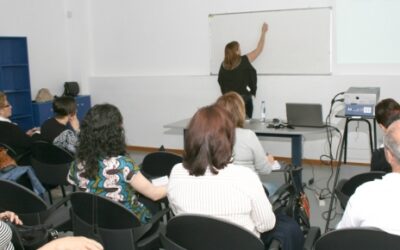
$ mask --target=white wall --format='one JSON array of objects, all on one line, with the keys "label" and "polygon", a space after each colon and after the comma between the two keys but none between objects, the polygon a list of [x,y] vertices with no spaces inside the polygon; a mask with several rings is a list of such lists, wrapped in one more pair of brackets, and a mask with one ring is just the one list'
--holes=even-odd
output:
[{"label": "white wall", "polygon": [[[195,1],[173,0],[167,3],[160,1],[117,1],[118,4],[104,0],[92,1],[93,53],[93,76],[90,90],[94,103],[111,102],[119,106],[124,115],[128,141],[129,145],[156,147],[162,144],[170,148],[182,148],[182,134],[177,131],[169,131],[163,128],[165,124],[189,117],[201,106],[212,103],[220,93],[215,76],[208,76],[209,68],[209,49],[208,14],[273,9],[332,6],[336,17],[334,1],[258,1]],[[258,117],[260,101],[266,99],[268,118],[285,116],[285,102],[318,102],[323,104],[324,116],[328,112],[330,101],[336,93],[347,90],[351,86],[381,86],[381,98],[392,97],[400,100],[398,83],[400,76],[391,72],[391,76],[375,74],[366,67],[349,65],[357,75],[345,75],[347,67],[336,63],[332,66],[335,73],[331,76],[259,76],[259,88],[255,104],[254,116]],[[350,161],[368,162],[370,157],[366,125],[362,123],[353,123],[351,127],[348,156]],[[326,150],[326,141],[323,135],[318,135],[304,139],[304,158],[318,159]],[[268,138],[264,143],[266,149],[276,155],[283,156],[290,156],[290,143],[286,140]],[[336,49],[336,27],[333,21],[334,39],[333,49]],[[332,119],[342,130],[344,121]]]},{"label": "white wall", "polygon": [[[76,80],[81,83],[83,93],[91,93],[93,103],[109,102],[119,106],[124,116],[129,145],[156,147],[162,144],[171,148],[182,148],[182,133],[177,131],[167,131],[162,125],[181,119],[190,117],[200,107],[214,101],[220,93],[215,76],[209,76],[209,45],[208,14],[219,13],[277,9],[332,6],[334,17],[333,26],[334,36],[333,51],[334,63],[332,76],[259,76],[259,88],[255,104],[254,116],[258,118],[260,100],[267,100],[267,118],[284,117],[284,104],[289,101],[318,102],[323,104],[325,116],[328,111],[330,100],[336,93],[347,90],[349,86],[381,86],[381,98],[392,97],[400,101],[400,77],[397,71],[397,65],[386,65],[378,70],[371,65],[336,64],[336,42],[337,34],[335,0],[329,0],[284,0],[280,1],[266,0],[233,1],[177,0],[162,1],[156,0],[143,1],[125,0],[65,0],[61,1],[47,0],[0,0],[0,36],[28,36],[32,92],[34,96],[40,87],[47,87],[55,94],[61,94],[63,81]],[[365,124],[360,123],[358,127],[353,123],[349,151],[349,160],[368,162],[370,158]],[[306,158],[318,159],[320,154],[324,153],[326,144],[321,134],[305,139],[304,154]],[[290,156],[290,143],[285,140],[268,139],[264,144],[267,150],[278,156]],[[343,121],[334,120],[342,129]],[[260,27],[247,27],[257,29]]]}]

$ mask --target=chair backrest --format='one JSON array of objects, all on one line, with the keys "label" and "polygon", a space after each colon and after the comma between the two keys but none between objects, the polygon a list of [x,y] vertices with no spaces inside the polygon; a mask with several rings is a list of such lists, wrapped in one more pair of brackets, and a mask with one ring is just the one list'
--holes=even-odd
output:
[{"label": "chair backrest", "polygon": [[32,143],[32,157],[41,162],[49,164],[58,164],[69,163],[73,161],[74,157],[70,152],[51,143],[46,141],[36,141]]},{"label": "chair backrest", "polygon": [[115,202],[110,199],[95,194],[82,192],[76,192],[71,194],[71,207],[74,235],[88,237],[97,240],[102,243],[105,249],[136,249],[136,239],[133,228],[140,226],[140,222],[137,218],[131,211],[120,204]]},{"label": "chair backrest", "polygon": [[74,159],[74,156],[67,151],[48,142],[41,141],[37,141],[32,144],[32,148],[31,163],[34,170],[38,178],[43,184],[52,185],[68,185],[67,178],[68,173],[70,166]]},{"label": "chair backrest", "polygon": [[26,225],[34,225],[40,223],[40,218],[39,213],[46,211],[48,207],[46,203],[38,196],[30,190],[14,182],[2,179],[0,179],[0,188],[1,192],[0,199],[0,209],[12,211],[18,214]]},{"label": "chair backrest", "polygon": [[156,151],[158,152],[153,152],[145,156],[142,163],[142,170],[147,177],[154,177],[169,176],[170,173],[174,165],[182,162],[182,157],[176,154],[168,152],[162,151]]},{"label": "chair backrest", "polygon": [[348,180],[344,182],[341,186],[336,188],[335,191],[340,202],[342,207],[345,208],[350,197],[355,191],[359,186],[366,182],[372,181],[376,179],[382,179],[382,178],[386,173],[382,171],[373,171],[369,172],[363,173],[353,176]]},{"label": "chair backrest", "polygon": [[207,216],[187,214],[188,215],[180,215],[173,218],[167,223],[166,237],[183,248],[194,250],[206,249],[209,250],[244,250],[264,250],[264,245],[260,239],[251,232],[242,227],[229,222]]},{"label": "chair backrest", "polygon": [[398,249],[400,245],[400,236],[387,233],[378,229],[370,228],[351,228],[347,229],[344,229],[332,231],[325,234],[319,239],[317,241],[315,245],[315,250],[358,250],[371,250]]}]

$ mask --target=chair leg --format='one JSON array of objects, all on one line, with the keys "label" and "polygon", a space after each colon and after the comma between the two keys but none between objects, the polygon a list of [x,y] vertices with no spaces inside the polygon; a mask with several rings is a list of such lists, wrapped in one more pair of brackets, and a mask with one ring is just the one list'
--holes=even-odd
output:
[{"label": "chair leg", "polygon": [[50,204],[53,204],[53,201],[51,191],[49,188],[47,191],[48,192]]},{"label": "chair leg", "polygon": [[65,198],[66,197],[66,193],[65,189],[63,185],[60,185],[63,197]]}]

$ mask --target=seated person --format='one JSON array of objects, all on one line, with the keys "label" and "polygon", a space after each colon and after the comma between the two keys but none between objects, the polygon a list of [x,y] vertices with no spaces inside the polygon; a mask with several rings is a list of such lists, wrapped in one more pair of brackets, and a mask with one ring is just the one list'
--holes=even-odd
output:
[{"label": "seated person", "polygon": [[[248,167],[260,175],[263,175],[271,173],[274,160],[273,156],[265,153],[264,149],[255,133],[252,130],[243,128],[245,120],[245,107],[244,102],[241,96],[235,92],[229,92],[218,98],[216,104],[227,110],[230,114],[236,127],[235,130],[235,136],[236,138],[233,150],[233,160],[235,165],[240,165]],[[276,191],[276,187],[271,184],[265,183],[270,194],[272,194]]]},{"label": "seated person", "polygon": [[400,120],[397,120],[389,126],[384,137],[384,145],[385,155],[387,160],[391,166],[393,172],[387,174],[381,179],[379,179],[365,183],[358,187],[355,192],[350,198],[347,204],[345,211],[341,220],[336,229],[356,227],[375,227],[392,234],[400,235],[400,203],[398,197],[400,190]]},{"label": "seated person", "polygon": [[166,196],[166,187],[162,186],[155,186],[142,175],[139,168],[129,156],[127,156],[125,139],[122,116],[117,107],[109,104],[96,105],[89,110],[82,122],[78,142],[77,151],[76,155],[77,159],[71,167],[68,177],[68,181],[72,184],[78,186],[79,190],[98,194],[109,198],[122,204],[133,212],[137,216],[141,223],[148,223],[152,216],[148,208],[141,203],[138,199],[139,193],[153,200],[158,200]]},{"label": "seated person", "polygon": [[77,136],[80,128],[79,121],[76,114],[77,111],[75,99],[73,97],[65,96],[54,98],[53,105],[53,109],[55,116],[49,119],[43,123],[40,130],[41,138],[42,139],[67,150],[72,153],[76,153]]},{"label": "seated person", "polygon": [[[103,247],[97,242],[91,239],[84,237],[63,237],[52,241],[39,248],[39,250],[66,250],[70,249],[83,250],[103,250]],[[12,239],[12,232],[9,226],[2,221],[8,221],[14,224],[18,225],[22,225],[22,222],[16,214],[10,211],[7,211],[0,213],[0,249],[9,250],[15,249],[11,241]]]},{"label": "seated person", "polygon": [[[18,156],[23,155],[30,151],[32,140],[31,136],[37,131],[37,128],[33,128],[25,133],[15,124],[11,122],[10,118],[12,114],[12,105],[8,102],[7,97],[4,93],[0,91],[0,142],[8,145],[15,151]],[[23,165],[30,165],[29,161],[21,163]]]},{"label": "seated person", "polygon": [[[400,114],[400,105],[395,100],[391,98],[387,98],[380,101],[375,107],[375,117],[377,122],[379,126],[382,130],[385,135],[388,126],[396,119],[395,117]],[[374,151],[371,158],[371,171],[378,171],[391,172],[391,168],[389,164],[386,160],[384,152],[383,145]]]},{"label": "seated person", "polygon": [[[216,217],[244,227],[262,240],[267,246],[270,239],[269,231],[278,228],[278,223],[275,227],[276,218],[259,178],[256,173],[247,167],[232,165],[232,154],[235,137],[235,125],[226,110],[216,105],[199,109],[191,120],[185,134],[183,163],[176,164],[171,172],[168,187],[168,198],[170,207],[175,215],[190,213],[207,215]],[[285,249],[302,249],[302,235],[300,231],[300,240],[290,240],[286,243],[293,246]],[[290,237],[293,235],[287,232],[286,236]]]}]

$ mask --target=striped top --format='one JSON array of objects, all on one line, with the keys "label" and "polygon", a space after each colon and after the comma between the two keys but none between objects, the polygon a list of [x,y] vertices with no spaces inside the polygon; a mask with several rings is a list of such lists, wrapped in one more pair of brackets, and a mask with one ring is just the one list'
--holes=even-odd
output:
[{"label": "striped top", "polygon": [[199,214],[214,216],[244,227],[258,236],[263,232],[271,230],[275,224],[275,216],[272,210],[272,207],[268,200],[258,176],[253,171],[246,167],[229,164],[216,175],[212,174],[208,169],[204,176],[191,176],[181,163],[175,165],[171,173],[168,188],[168,198],[171,209],[177,215],[186,213]]},{"label": "striped top", "polygon": [[7,224],[0,220],[0,250],[14,250],[14,247],[11,242],[12,237],[12,233],[11,229]]}]

